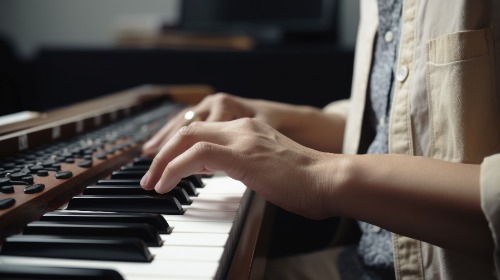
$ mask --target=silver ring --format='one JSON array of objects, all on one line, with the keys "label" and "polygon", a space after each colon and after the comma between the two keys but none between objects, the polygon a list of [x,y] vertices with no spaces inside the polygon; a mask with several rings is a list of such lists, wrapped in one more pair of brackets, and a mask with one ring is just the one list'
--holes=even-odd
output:
[{"label": "silver ring", "polygon": [[197,113],[191,110],[189,110],[184,114],[184,118],[188,123],[189,124],[196,121],[201,121],[201,119]]}]

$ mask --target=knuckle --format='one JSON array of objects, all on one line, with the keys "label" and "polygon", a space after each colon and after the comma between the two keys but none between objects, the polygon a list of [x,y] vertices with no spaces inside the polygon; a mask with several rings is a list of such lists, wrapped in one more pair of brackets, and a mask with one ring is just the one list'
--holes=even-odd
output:
[{"label": "knuckle", "polygon": [[179,129],[177,132],[177,136],[180,138],[185,138],[192,137],[194,134],[194,129],[192,125],[190,124],[191,125],[184,126],[180,128]]},{"label": "knuckle", "polygon": [[218,92],[220,93],[216,93],[213,97],[214,102],[222,105],[226,105],[232,102],[232,98],[229,94],[222,92]]},{"label": "knuckle", "polygon": [[258,127],[258,124],[256,120],[252,118],[248,117],[242,117],[244,118],[240,118],[237,123],[244,129],[246,129],[252,131],[256,131]]},{"label": "knuckle", "polygon": [[150,169],[154,170],[155,169],[161,165],[161,157],[159,156],[155,156],[152,161],[150,168]]},{"label": "knuckle", "polygon": [[174,136],[175,140],[175,142],[179,144],[195,142],[196,140],[196,133],[197,129],[196,128],[193,124],[189,124],[189,125],[179,128]]},{"label": "knuckle", "polygon": [[212,95],[213,98],[222,98],[220,99],[228,98],[229,96],[229,94],[225,92],[218,92]]},{"label": "knuckle", "polygon": [[195,152],[201,156],[208,155],[214,152],[214,145],[208,142],[199,142],[195,144],[194,144],[192,148]]}]

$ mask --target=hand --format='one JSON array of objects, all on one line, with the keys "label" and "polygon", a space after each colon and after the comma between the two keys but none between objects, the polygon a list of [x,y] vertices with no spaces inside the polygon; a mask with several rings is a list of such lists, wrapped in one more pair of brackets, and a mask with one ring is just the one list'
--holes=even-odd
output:
[{"label": "hand", "polygon": [[312,218],[323,218],[330,215],[326,209],[333,202],[327,199],[326,191],[332,191],[327,184],[320,184],[332,176],[324,175],[334,171],[325,169],[324,161],[331,158],[332,154],[323,153],[302,146],[281,134],[268,125],[252,118],[245,118],[227,122],[195,122],[178,130],[172,138],[163,147],[155,158],[148,172],[141,181],[141,185],[146,189],[154,189],[160,193],[165,193],[172,189],[182,178],[192,174],[200,174],[221,171],[233,178],[242,182],[248,187],[254,190],[269,201],[290,211]]},{"label": "hand", "polygon": [[[342,155],[320,152],[298,144],[266,124],[252,118],[244,118],[227,122],[195,122],[178,130],[154,159],[150,169],[140,182],[145,189],[154,189],[160,193],[168,192],[183,178],[192,174],[210,173],[220,171],[243,183],[269,201],[287,210],[309,218],[317,219],[341,215],[378,225],[390,231],[444,247],[464,252],[477,256],[490,256],[493,241],[481,208],[479,186],[479,165],[451,163],[430,158],[404,155]],[[455,232],[465,232],[458,236]]]},{"label": "hand", "polygon": [[183,110],[171,120],[143,146],[143,156],[152,157],[157,154],[158,150],[176,133],[178,129],[190,123],[189,120],[184,119],[185,112],[191,110],[203,121],[207,122],[226,121],[234,120],[239,118],[248,117],[256,118],[272,125],[277,121],[272,121],[270,105],[272,102],[260,100],[255,100],[239,97],[224,93],[219,93],[205,97],[197,106]]}]

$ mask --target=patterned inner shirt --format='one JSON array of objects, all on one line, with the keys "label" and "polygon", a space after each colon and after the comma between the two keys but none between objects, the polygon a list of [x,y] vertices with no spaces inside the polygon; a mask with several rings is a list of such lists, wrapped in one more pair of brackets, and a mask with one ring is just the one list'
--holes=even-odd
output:
[{"label": "patterned inner shirt", "polygon": [[[369,88],[369,102],[371,106],[368,111],[372,126],[376,131],[374,140],[369,147],[367,153],[376,154],[388,154],[388,121],[392,94],[394,89],[393,82],[395,74],[401,25],[401,16],[402,0],[378,0],[379,18],[378,30],[375,42]],[[357,247],[348,248],[339,256],[338,265],[341,279],[394,279],[393,255],[392,238],[391,233],[386,230],[364,222],[358,222],[362,232],[361,239]]]}]

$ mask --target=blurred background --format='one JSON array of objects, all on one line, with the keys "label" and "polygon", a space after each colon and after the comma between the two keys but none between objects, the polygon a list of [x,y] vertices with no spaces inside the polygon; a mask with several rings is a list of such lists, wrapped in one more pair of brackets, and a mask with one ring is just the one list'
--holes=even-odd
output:
[{"label": "blurred background", "polygon": [[13,98],[28,94],[25,100],[11,100],[15,104],[7,106],[3,101],[1,113],[23,109],[42,110],[65,105],[83,98],[89,98],[145,83],[209,83],[219,90],[245,96],[259,97],[321,106],[335,98],[347,96],[350,86],[349,76],[352,68],[352,52],[356,37],[359,4],[357,0],[267,0],[183,0],[45,0],[41,1],[19,0],[1,0],[0,5],[0,53],[2,77],[2,96],[5,102],[9,92],[15,91]]},{"label": "blurred background", "polygon": [[[0,115],[27,110],[46,111],[95,97],[146,84],[173,84],[198,83],[209,84],[217,90],[242,96],[322,107],[331,101],[348,97],[350,92],[356,34],[359,17],[359,0],[92,0],[1,0],[0,8]],[[279,255],[313,249],[328,241],[329,232],[336,227],[336,219],[316,222],[282,212],[277,215],[275,231],[276,237],[270,254]],[[297,243],[297,236],[306,237]],[[317,240],[309,243],[303,240]]]}]

